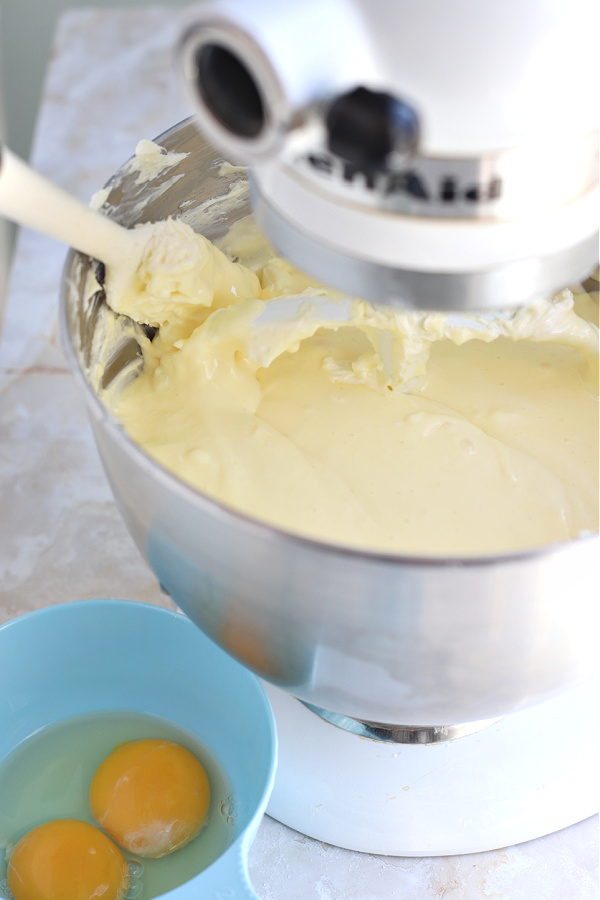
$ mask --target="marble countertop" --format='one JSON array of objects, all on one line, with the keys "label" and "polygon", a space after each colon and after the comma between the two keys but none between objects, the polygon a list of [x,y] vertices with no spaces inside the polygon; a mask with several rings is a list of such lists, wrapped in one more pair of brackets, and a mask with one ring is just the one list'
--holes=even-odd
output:
[{"label": "marble countertop", "polygon": [[[133,543],[116,508],[97,455],[79,386],[69,371],[57,340],[57,298],[66,249],[53,241],[25,230],[20,233],[4,317],[0,355],[0,624],[27,611],[64,601],[97,597],[123,597],[172,607]],[[62,15],[56,32],[31,161],[45,175],[85,202],[133,152],[140,137],[153,138],[192,112],[173,72],[172,50],[186,11],[151,6],[146,9],[78,9]],[[468,856],[416,859],[375,856],[345,851],[308,838],[265,816],[250,853],[250,875],[261,900],[559,900],[595,900],[598,895],[598,840],[597,817],[557,833],[516,847]]]}]

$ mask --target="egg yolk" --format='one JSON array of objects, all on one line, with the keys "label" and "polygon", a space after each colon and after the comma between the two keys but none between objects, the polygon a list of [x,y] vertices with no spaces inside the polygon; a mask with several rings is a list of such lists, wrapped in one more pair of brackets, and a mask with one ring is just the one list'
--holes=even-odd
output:
[{"label": "egg yolk", "polygon": [[210,785],[204,768],[192,753],[177,743],[160,739],[146,739],[118,745],[99,766],[92,780],[89,795],[91,811],[99,825],[124,849],[139,857],[161,857],[185,845],[197,835],[205,822],[210,800]]},{"label": "egg yolk", "polygon": [[7,886],[15,900],[120,900],[128,890],[129,872],[124,856],[108,837],[92,825],[79,820],[61,819],[43,824],[31,830],[18,841],[9,858],[7,876]]}]

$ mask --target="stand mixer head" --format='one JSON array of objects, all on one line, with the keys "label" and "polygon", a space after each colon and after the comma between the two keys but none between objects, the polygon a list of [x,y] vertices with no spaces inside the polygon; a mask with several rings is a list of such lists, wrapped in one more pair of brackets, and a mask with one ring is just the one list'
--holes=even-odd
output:
[{"label": "stand mixer head", "polygon": [[[304,271],[326,283],[379,304],[426,309],[458,310],[494,308],[531,303],[585,277],[597,262],[598,163],[597,80],[594,69],[597,8],[587,0],[567,4],[513,0],[493,7],[466,0],[450,5],[431,0],[416,5],[375,0],[315,0],[299,3],[229,1],[196,7],[179,47],[181,67],[195,105],[198,124],[226,155],[250,166],[253,213],[277,250]],[[566,66],[565,48],[576,48],[577,60]]]}]

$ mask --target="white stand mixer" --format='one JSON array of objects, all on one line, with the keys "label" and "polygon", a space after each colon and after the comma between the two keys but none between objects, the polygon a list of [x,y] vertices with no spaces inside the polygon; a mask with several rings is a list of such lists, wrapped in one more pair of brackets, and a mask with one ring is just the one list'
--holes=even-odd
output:
[{"label": "white stand mixer", "polygon": [[[180,46],[182,68],[202,129],[228,156],[250,166],[254,215],[279,251],[312,275],[343,290],[383,304],[448,310],[493,308],[532,302],[586,276],[597,261],[598,146],[595,8],[584,0],[569,4],[513,0],[497,5],[461,0],[450,5],[431,0],[415,4],[367,0],[316,0],[307,4],[231,1],[196,8]],[[351,849],[416,856],[470,852],[499,847],[545,834],[593,814],[598,809],[595,723],[588,714],[598,706],[595,682],[589,679],[544,702],[457,738],[454,733],[382,735],[345,716],[319,715],[282,690],[266,686],[277,717],[281,749],[278,778],[269,811],[276,818],[309,835]]]}]

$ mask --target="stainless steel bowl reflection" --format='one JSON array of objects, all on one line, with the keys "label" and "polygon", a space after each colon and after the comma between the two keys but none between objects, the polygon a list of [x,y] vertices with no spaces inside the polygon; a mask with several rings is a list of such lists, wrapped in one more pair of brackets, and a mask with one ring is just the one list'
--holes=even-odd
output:
[{"label": "stainless steel bowl reflection", "polygon": [[[492,558],[450,559],[430,558],[410,558],[360,551],[309,540],[255,521],[199,493],[162,468],[129,438],[101,399],[106,384],[135,376],[141,364],[136,341],[137,327],[125,320],[117,347],[104,339],[109,313],[101,290],[89,293],[89,277],[95,263],[73,251],[67,260],[61,298],[61,334],[71,366],[83,383],[97,445],[117,503],[135,541],[163,585],[183,611],[215,641],[263,677],[317,707],[369,722],[438,727],[497,717],[549,698],[593,673],[597,658],[598,538],[591,537],[522,554]],[[126,225],[180,215],[213,240],[223,234],[233,221],[249,213],[248,192],[240,171],[220,163],[191,122],[183,122],[156,140],[165,148],[189,154],[181,163],[150,183],[136,184],[135,176],[122,170],[108,183],[109,213]]]}]

